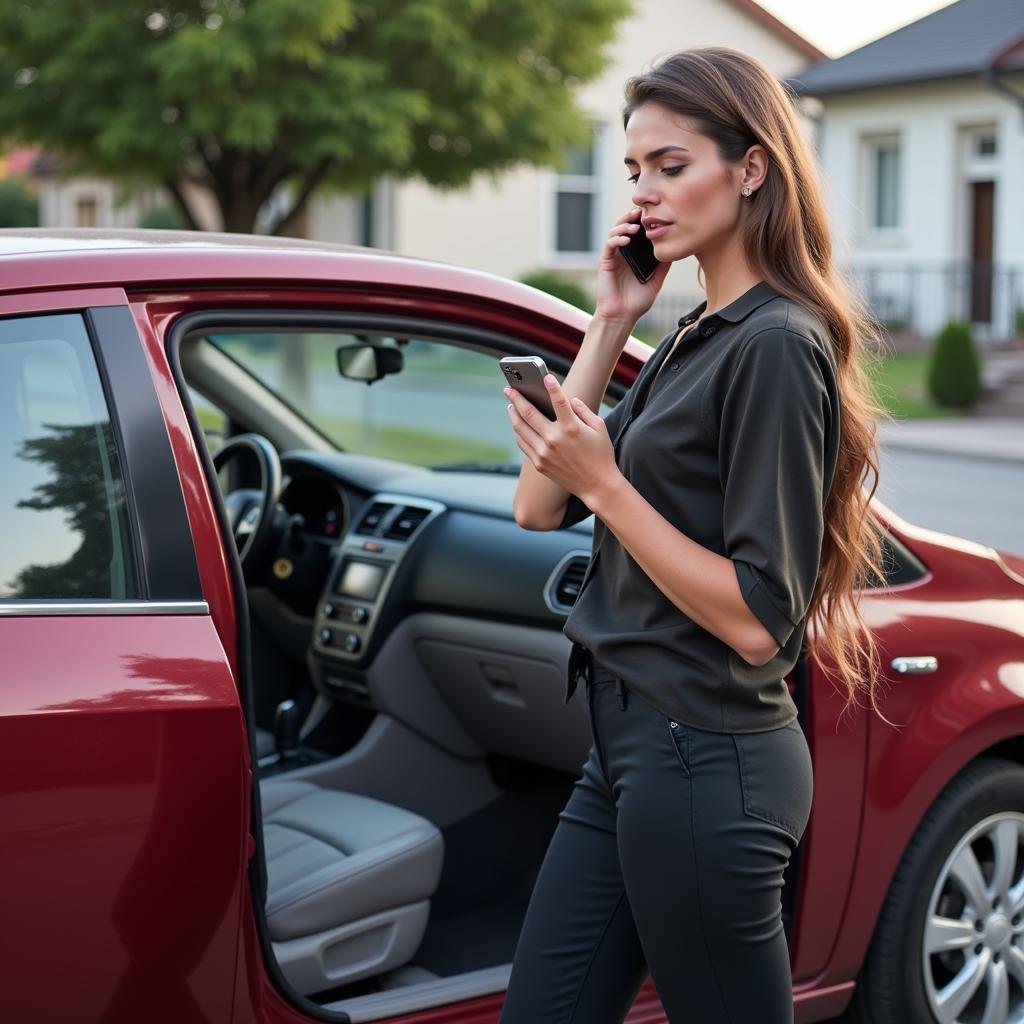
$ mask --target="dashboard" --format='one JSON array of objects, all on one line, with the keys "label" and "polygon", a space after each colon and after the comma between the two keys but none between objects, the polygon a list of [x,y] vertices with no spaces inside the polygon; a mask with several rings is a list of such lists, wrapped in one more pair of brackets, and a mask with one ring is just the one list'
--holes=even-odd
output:
[{"label": "dashboard", "polygon": [[347,453],[288,452],[281,459],[285,483],[278,502],[287,518],[266,584],[305,626],[307,654],[317,688],[327,696],[371,704],[364,673],[389,635],[407,617],[416,612],[437,612],[472,620],[561,630],[589,561],[592,538],[592,519],[559,531],[526,531],[516,523],[511,510],[517,477],[493,472],[438,471]]}]

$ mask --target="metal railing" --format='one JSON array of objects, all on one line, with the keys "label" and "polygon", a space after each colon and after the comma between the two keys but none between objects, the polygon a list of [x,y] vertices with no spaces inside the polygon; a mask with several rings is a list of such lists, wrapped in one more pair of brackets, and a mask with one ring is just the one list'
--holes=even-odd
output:
[{"label": "metal railing", "polygon": [[[1008,339],[1024,328],[1024,266],[961,261],[957,262],[861,264],[845,269],[846,277],[866,299],[872,311],[892,333],[911,328],[926,337],[932,337],[951,319],[972,323],[977,340],[984,342]],[[674,329],[679,318],[687,314],[704,299],[701,293],[663,293],[640,323],[641,328],[659,337]]]}]

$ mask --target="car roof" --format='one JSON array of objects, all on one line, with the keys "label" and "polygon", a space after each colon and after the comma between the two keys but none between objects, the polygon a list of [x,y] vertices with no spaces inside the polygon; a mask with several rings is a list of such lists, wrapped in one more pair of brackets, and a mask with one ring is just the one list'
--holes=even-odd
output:
[{"label": "car roof", "polygon": [[[0,295],[30,290],[121,287],[128,291],[161,290],[177,285],[232,286],[271,283],[281,287],[334,288],[341,286],[423,289],[436,293],[453,291],[463,299],[500,302],[585,331],[590,315],[561,300],[513,280],[474,269],[374,248],[276,236],[150,229],[0,228]],[[649,347],[631,338],[627,348],[640,360]]]},{"label": "car roof", "polygon": [[179,250],[183,247],[220,250],[242,248],[257,248],[277,250],[293,248],[332,251],[383,252],[376,249],[297,238],[251,234],[151,229],[78,228],[0,228],[0,256],[69,252],[92,252],[128,249],[166,249]]}]

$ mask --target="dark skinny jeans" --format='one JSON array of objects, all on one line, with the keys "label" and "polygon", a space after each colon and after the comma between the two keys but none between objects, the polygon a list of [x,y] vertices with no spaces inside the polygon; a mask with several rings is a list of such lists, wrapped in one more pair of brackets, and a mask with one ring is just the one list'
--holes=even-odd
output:
[{"label": "dark skinny jeans", "polygon": [[804,832],[810,812],[813,784],[810,752],[799,723],[759,733],[716,733],[675,722],[591,662],[586,692],[594,741],[544,857],[521,931],[499,1024],[620,1024],[650,973],[670,1024],[793,1024],[792,969],[781,914],[782,875]]}]

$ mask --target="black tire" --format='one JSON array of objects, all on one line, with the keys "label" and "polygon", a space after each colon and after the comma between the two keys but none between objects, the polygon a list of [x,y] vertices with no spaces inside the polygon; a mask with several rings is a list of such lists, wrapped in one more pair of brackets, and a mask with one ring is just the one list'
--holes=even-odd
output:
[{"label": "black tire", "polygon": [[921,966],[925,918],[938,874],[956,845],[977,824],[992,815],[1007,811],[1024,813],[1024,767],[1007,759],[985,756],[969,764],[947,786],[926,813],[905,852],[886,897],[849,1009],[839,1020],[845,1024],[936,1024],[937,1019],[930,1008]]}]

